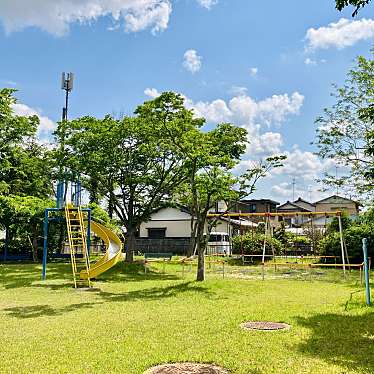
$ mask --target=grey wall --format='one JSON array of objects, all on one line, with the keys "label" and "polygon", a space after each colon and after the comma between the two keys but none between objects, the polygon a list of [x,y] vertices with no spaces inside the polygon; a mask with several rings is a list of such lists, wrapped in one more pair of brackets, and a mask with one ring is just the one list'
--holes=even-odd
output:
[{"label": "grey wall", "polygon": [[136,238],[136,250],[145,253],[172,253],[175,255],[186,255],[190,244],[190,238],[168,238],[158,239],[140,238]]}]

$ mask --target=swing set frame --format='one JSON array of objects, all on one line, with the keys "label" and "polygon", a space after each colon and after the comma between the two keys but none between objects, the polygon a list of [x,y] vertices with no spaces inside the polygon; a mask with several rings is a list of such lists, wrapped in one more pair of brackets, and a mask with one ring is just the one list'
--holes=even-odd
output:
[{"label": "swing set frame", "polygon": [[[240,212],[236,213],[221,213],[209,214],[208,218],[226,217],[230,218],[235,217],[240,219],[243,218],[265,218],[265,231],[264,240],[262,248],[262,255],[258,255],[255,257],[261,256],[263,268],[265,265],[265,257],[273,257],[274,261],[274,266],[281,265],[281,263],[277,264],[275,260],[275,253],[271,241],[272,233],[271,218],[282,217],[292,218],[293,217],[309,217],[311,220],[312,233],[313,231],[313,217],[325,217],[326,221],[330,217],[336,217],[338,220],[342,263],[333,265],[336,267],[342,267],[344,276],[346,275],[346,271],[347,265],[351,267],[349,260],[347,249],[344,238],[342,219],[343,211],[327,212],[277,212],[255,213],[244,213]],[[272,249],[272,255],[266,255],[266,246],[269,241]],[[241,224],[240,225],[240,233],[242,233]]]}]

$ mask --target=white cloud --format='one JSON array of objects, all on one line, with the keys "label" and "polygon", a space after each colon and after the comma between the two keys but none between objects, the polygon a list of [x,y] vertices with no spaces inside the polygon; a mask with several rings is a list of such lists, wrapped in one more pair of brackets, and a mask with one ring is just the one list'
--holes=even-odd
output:
[{"label": "white cloud", "polygon": [[280,174],[289,176],[299,178],[306,181],[313,181],[319,177],[323,172],[330,171],[334,169],[336,165],[334,161],[329,159],[325,160],[321,160],[317,155],[309,151],[304,151],[300,150],[298,146],[294,146],[292,150],[283,153],[288,157],[283,163],[285,165],[281,169],[277,169],[273,172],[276,174]]},{"label": "white cloud", "polygon": [[[230,122],[243,127],[247,130],[249,143],[247,147],[246,153],[243,158],[245,160],[281,153],[281,149],[283,144],[283,139],[281,134],[277,132],[267,131],[264,132],[264,128],[267,129],[272,125],[279,125],[287,120],[290,115],[297,115],[303,104],[304,96],[297,92],[289,96],[288,94],[278,95],[274,95],[263,100],[257,101],[245,94],[241,94],[232,98],[227,102],[221,99],[217,99],[210,102],[194,102],[190,99],[186,97],[186,106],[194,111],[197,116],[204,117],[209,122],[215,123],[226,122]],[[246,165],[244,160],[239,167],[241,170]]]},{"label": "white cloud", "polygon": [[194,74],[200,70],[202,65],[202,57],[198,55],[196,50],[190,49],[191,50],[187,50],[184,54],[184,58],[183,63],[184,68]]},{"label": "white cloud", "polygon": [[329,24],[328,26],[321,27],[317,29],[312,28],[308,29],[306,34],[307,46],[307,50],[311,51],[319,49],[327,49],[333,47],[341,49],[351,46],[360,41],[369,39],[374,37],[374,20],[370,19],[353,20],[348,20],[342,17],[338,22]]},{"label": "white cloud", "polygon": [[186,106],[194,110],[197,117],[204,117],[208,122],[212,122],[216,123],[229,121],[232,117],[232,113],[224,100],[220,99],[215,100],[211,102],[204,102],[200,101],[194,104],[191,100],[187,99],[186,102]]},{"label": "white cloud", "polygon": [[172,9],[170,0],[55,0],[51,1],[47,0],[2,0],[0,3],[0,17],[7,33],[18,31],[28,27],[37,27],[56,36],[61,36],[68,33],[70,25],[74,23],[88,23],[97,21],[101,17],[107,16],[111,17],[115,24],[111,29],[116,29],[116,24],[122,24],[126,32],[136,32],[150,28],[153,33],[166,29]]},{"label": "white cloud", "polygon": [[216,4],[217,4],[218,0],[197,0],[198,3],[203,7],[207,9],[211,9],[212,6]]},{"label": "white cloud", "polygon": [[246,95],[247,91],[248,91],[246,87],[238,86],[232,86],[230,90],[230,93],[234,95],[241,96]]},{"label": "white cloud", "polygon": [[42,141],[51,136],[56,127],[56,123],[47,117],[42,115],[40,110],[34,109],[24,104],[18,103],[13,104],[13,110],[16,115],[25,116],[31,116],[35,115],[39,117],[40,123],[38,130],[38,137]]},{"label": "white cloud", "polygon": [[310,202],[314,202],[329,196],[331,196],[331,191],[321,191],[321,186],[315,183],[311,184],[305,185],[302,180],[295,179],[295,184],[293,187],[292,178],[287,182],[282,182],[278,184],[273,185],[271,188],[272,197],[280,200],[284,203],[284,200],[292,201],[293,195],[293,188],[294,190],[294,197],[296,201],[300,197]]},{"label": "white cloud", "polygon": [[317,65],[317,61],[308,57],[308,58],[305,59],[304,62],[305,65],[310,65],[314,66]]},{"label": "white cloud", "polygon": [[267,156],[281,153],[281,148],[283,144],[283,138],[280,133],[272,132],[266,132],[262,134],[258,131],[248,134],[249,144],[247,148],[246,154],[250,157],[254,155],[260,156],[261,155]]},{"label": "white cloud", "polygon": [[249,96],[238,96],[231,99],[229,103],[230,110],[232,111],[234,117],[238,119],[242,122],[252,123],[253,121],[257,121],[268,126],[272,124],[284,122],[289,115],[294,114],[298,114],[304,100],[304,96],[297,92],[294,92],[291,97],[287,94],[279,95],[275,95],[257,102]]},{"label": "white cloud", "polygon": [[255,77],[258,73],[258,68],[256,67],[251,67],[249,70],[249,72],[252,77]]},{"label": "white cloud", "polygon": [[211,102],[204,102],[200,101],[195,103],[189,99],[186,100],[186,105],[195,110],[196,115],[205,117],[208,122],[217,122],[217,118],[221,118],[224,121],[234,121],[236,124],[251,128],[257,123],[268,126],[281,123],[285,121],[289,115],[298,114],[304,100],[304,96],[297,92],[295,92],[290,96],[287,94],[273,96],[260,101],[256,101],[249,96],[243,94],[233,97],[227,104],[223,99],[218,99]]},{"label": "white cloud", "polygon": [[144,93],[145,95],[150,97],[151,98],[155,98],[159,96],[160,96],[160,94],[157,89],[153,88],[146,88],[144,91]]}]

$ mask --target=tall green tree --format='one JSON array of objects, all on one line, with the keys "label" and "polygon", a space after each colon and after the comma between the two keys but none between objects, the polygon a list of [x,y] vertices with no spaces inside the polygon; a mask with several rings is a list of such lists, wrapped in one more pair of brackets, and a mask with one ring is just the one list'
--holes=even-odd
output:
[{"label": "tall green tree", "polygon": [[319,149],[319,155],[324,158],[333,160],[340,167],[347,170],[347,172],[336,176],[334,172],[325,175],[324,182],[328,185],[337,186],[351,195],[359,196],[365,193],[372,197],[373,183],[372,171],[374,166],[374,152],[371,152],[371,141],[374,130],[374,123],[373,118],[370,114],[374,97],[374,60],[358,57],[356,66],[349,71],[344,87],[335,87],[334,96],[336,100],[335,104],[330,108],[326,108],[323,115],[316,119],[317,128],[316,143]]},{"label": "tall green tree", "polygon": [[0,194],[0,226],[6,228],[4,248],[6,254],[8,251],[12,238],[16,237],[23,247],[27,247],[32,246],[33,261],[38,261],[38,253],[39,239],[41,235],[44,215],[44,210],[52,205],[52,201],[32,196],[19,196],[13,195],[1,196]]},{"label": "tall green tree", "polygon": [[36,116],[19,116],[14,113],[13,106],[16,102],[14,89],[0,89],[0,213],[0,227],[6,231],[5,246],[7,250],[13,234],[22,239],[31,235],[34,248],[34,258],[36,258],[37,248],[38,225],[37,218],[39,214],[43,217],[41,210],[46,200],[52,192],[50,152],[37,142],[37,130],[40,119]]},{"label": "tall green tree", "polygon": [[[257,182],[268,175],[271,169],[281,167],[285,156],[277,156],[269,157],[265,161],[253,162],[252,166],[239,176],[235,176],[232,172],[232,168],[236,165],[245,149],[246,133],[241,129],[231,125],[220,125],[211,133],[205,134],[214,138],[213,144],[219,147],[225,145],[226,149],[220,151],[210,144],[206,151],[208,154],[205,165],[193,176],[181,186],[180,191],[176,197],[177,201],[189,207],[191,214],[191,246],[190,253],[198,253],[197,281],[203,281],[205,277],[205,257],[207,242],[211,229],[216,225],[219,217],[208,219],[208,215],[218,202],[225,202],[227,207],[227,214],[236,205],[237,201],[250,195],[255,191]],[[221,131],[221,126],[225,126],[225,131]],[[235,151],[230,147],[230,142]]]},{"label": "tall green tree", "polygon": [[64,159],[67,165],[73,173],[80,173],[86,177],[95,179],[97,191],[110,203],[116,215],[126,230],[126,261],[132,261],[135,248],[135,237],[141,223],[147,221],[153,213],[160,208],[169,204],[178,185],[186,179],[186,163],[184,157],[176,148],[170,140],[169,131],[175,128],[192,129],[200,126],[201,121],[194,119],[192,113],[184,108],[182,97],[173,93],[164,93],[159,97],[138,107],[134,117],[128,117],[118,120],[108,116],[101,120],[90,117],[86,117],[66,123],[60,125],[56,133],[57,137],[64,136],[65,142],[64,150],[65,154]]}]

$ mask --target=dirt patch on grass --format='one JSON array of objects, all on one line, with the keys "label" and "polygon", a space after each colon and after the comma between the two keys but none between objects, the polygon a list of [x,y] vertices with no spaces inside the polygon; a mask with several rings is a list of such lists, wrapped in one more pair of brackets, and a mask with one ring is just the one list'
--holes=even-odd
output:
[{"label": "dirt patch on grass", "polygon": [[214,365],[208,364],[184,363],[175,363],[173,364],[159,365],[155,367],[149,369],[143,374],[229,374],[228,371],[220,367]]}]

